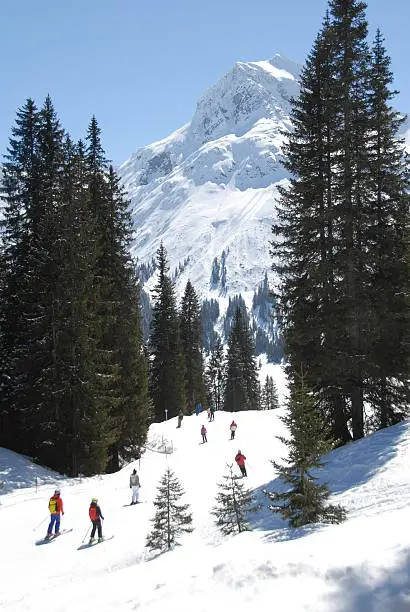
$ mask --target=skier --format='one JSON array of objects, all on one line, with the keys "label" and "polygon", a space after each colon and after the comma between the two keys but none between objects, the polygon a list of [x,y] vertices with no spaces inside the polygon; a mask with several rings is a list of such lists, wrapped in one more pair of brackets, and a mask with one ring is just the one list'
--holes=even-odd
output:
[{"label": "skier", "polygon": [[60,536],[60,514],[64,515],[62,498],[60,496],[60,490],[56,489],[53,496],[50,498],[48,506],[50,513],[50,521],[45,539],[50,539],[52,535],[53,527],[55,525],[55,536]]},{"label": "skier", "polygon": [[235,455],[235,460],[239,467],[241,471],[243,477],[246,477],[247,475],[245,464],[246,457],[242,454],[240,450],[238,450],[238,452],[236,456]]},{"label": "skier", "polygon": [[178,414],[178,423],[177,428],[180,428],[182,424],[183,417],[184,415],[183,416],[183,412],[181,409]]},{"label": "skier", "polygon": [[130,487],[132,490],[132,500],[131,505],[133,505],[139,503],[139,494],[140,482],[139,477],[136,471],[136,469],[134,469],[130,477]]},{"label": "skier", "polygon": [[211,406],[210,409],[210,421],[214,421],[215,415],[215,410],[214,406]]},{"label": "skier", "polygon": [[92,544],[95,540],[94,536],[97,529],[98,529],[98,541],[99,543],[103,541],[102,529],[102,525],[101,520],[104,520],[104,517],[102,515],[101,509],[97,502],[98,502],[98,498],[93,498],[90,505],[89,510],[89,516],[93,526],[91,533],[91,536],[88,544]]},{"label": "skier", "polygon": [[231,438],[229,439],[233,440],[235,438],[235,434],[237,427],[237,425],[235,421],[233,419],[232,422],[230,426]]},{"label": "skier", "polygon": [[206,433],[207,435],[207,431],[204,424],[203,426],[202,424],[201,431],[202,439],[203,443],[207,442],[207,438]]}]

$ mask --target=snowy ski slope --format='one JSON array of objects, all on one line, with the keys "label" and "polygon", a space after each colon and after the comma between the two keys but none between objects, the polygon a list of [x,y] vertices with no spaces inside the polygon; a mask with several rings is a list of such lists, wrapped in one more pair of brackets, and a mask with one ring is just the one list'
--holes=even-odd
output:
[{"label": "snowy ski slope", "polygon": [[[176,419],[151,426],[147,451],[141,460],[131,464],[116,474],[84,479],[66,479],[36,466],[14,453],[0,448],[0,478],[7,484],[0,496],[0,611],[5,612],[29,612],[52,608],[53,612],[122,612],[142,609],[146,612],[215,612],[221,610],[250,611],[261,609],[285,610],[291,612],[408,612],[410,608],[410,487],[409,422],[403,423],[331,453],[322,477],[331,485],[334,501],[345,505],[349,513],[348,522],[338,526],[313,526],[298,530],[290,529],[265,507],[251,518],[254,531],[226,539],[215,530],[210,513],[219,480],[239,448],[248,458],[248,486],[255,490],[257,501],[267,503],[261,490],[275,486],[275,475],[269,459],[283,457],[284,446],[274,437],[284,433],[279,411],[236,413],[237,439],[230,442],[229,427],[233,414],[217,412],[214,422],[208,424],[206,415],[185,417],[181,429],[176,429]],[[158,481],[168,464],[173,469],[184,485],[193,514],[195,531],[186,536],[182,546],[171,552],[150,560],[144,547]],[[66,511],[61,526],[74,530],[45,546],[36,547],[33,543],[46,532],[47,521],[34,532],[34,527],[47,517],[48,498],[53,492],[56,482],[61,489]],[[112,540],[89,549],[77,551],[88,528],[88,506],[92,496],[98,497],[105,519],[104,534],[115,536]],[[134,466],[139,470],[142,485],[139,505],[130,507],[129,475]],[[201,444],[200,428],[204,421],[208,430],[208,444]],[[174,449],[169,456],[156,451],[165,445]],[[45,482],[37,489],[33,486],[36,477]]]}]

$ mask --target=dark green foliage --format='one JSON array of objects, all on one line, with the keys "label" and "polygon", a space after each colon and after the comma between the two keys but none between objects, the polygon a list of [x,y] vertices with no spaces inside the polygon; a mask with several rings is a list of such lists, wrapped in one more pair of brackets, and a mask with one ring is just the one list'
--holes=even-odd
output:
[{"label": "dark green foliage", "polygon": [[151,533],[147,536],[146,545],[150,551],[164,551],[169,550],[178,544],[178,539],[185,533],[189,533],[193,531],[192,524],[192,515],[188,512],[189,504],[180,504],[180,499],[184,493],[183,488],[173,472],[168,468],[161,479],[158,489],[158,493],[154,505],[156,509],[155,517],[152,519],[153,527]]},{"label": "dark green foliage", "polygon": [[256,410],[259,402],[258,393],[258,380],[254,348],[249,328],[248,328],[244,314],[241,308],[237,307],[229,338],[226,360],[226,377],[224,393],[224,410],[231,412],[243,410]]},{"label": "dark green foliage", "polygon": [[230,333],[234,320],[237,309],[240,308],[248,326],[249,324],[249,319],[247,311],[245,302],[241,294],[228,298],[228,305],[225,316],[223,322],[223,328],[225,340],[229,338]]},{"label": "dark green foliage", "polygon": [[148,424],[147,367],[142,352],[138,292],[128,251],[131,230],[126,201],[113,171],[106,166],[96,119],[91,120],[86,150],[81,142],[75,147],[61,127],[49,96],[39,113],[30,99],[18,114],[6,161],[2,186],[6,203],[2,254],[1,317],[2,411],[1,444],[33,456],[43,463],[70,474],[103,472],[110,461],[118,466],[119,452],[131,458],[144,442]]},{"label": "dark green foliage", "polygon": [[218,335],[214,328],[215,324],[217,321],[220,313],[219,308],[219,301],[212,299],[210,301],[206,300],[203,301],[201,309],[202,338],[202,346],[206,353],[209,353],[217,339]]},{"label": "dark green foliage", "polygon": [[[342,443],[362,437],[364,433],[364,402],[368,401],[379,412],[385,415],[381,420],[385,424],[403,416],[408,372],[408,349],[405,338],[408,327],[408,270],[405,253],[408,236],[408,166],[404,159],[401,144],[395,141],[399,122],[398,116],[387,105],[391,93],[387,59],[379,37],[372,56],[368,48],[365,4],[356,0],[334,0],[301,76],[301,94],[293,103],[292,118],[294,129],[285,148],[286,166],[292,175],[289,187],[281,189],[277,224],[272,228],[277,239],[272,244],[274,268],[281,278],[280,324],[284,330],[290,378],[294,376],[299,363],[309,363],[308,377],[323,417],[334,439]],[[398,345],[397,355],[393,355],[393,343]]]},{"label": "dark green foliage", "polygon": [[144,344],[148,343],[152,318],[152,307],[149,295],[147,294],[145,290],[141,288],[140,293],[141,308],[142,328],[143,338]]},{"label": "dark green foliage", "polygon": [[224,348],[219,335],[212,349],[206,371],[206,378],[210,396],[209,397],[209,404],[219,411],[222,407],[223,394],[225,374],[225,367]]},{"label": "dark green foliage", "polygon": [[180,312],[180,336],[185,368],[185,393],[188,406],[192,408],[200,401],[204,407],[206,402],[206,391],[204,379],[204,365],[202,351],[201,314],[198,298],[190,281],[188,280],[183,298],[182,297]]},{"label": "dark green foliage", "polygon": [[272,461],[273,466],[277,470],[279,477],[289,488],[284,492],[272,492],[267,495],[274,503],[270,508],[275,512],[280,512],[283,518],[289,521],[290,526],[297,527],[312,523],[323,522],[339,523],[345,519],[346,513],[342,507],[327,504],[330,493],[326,484],[318,484],[311,473],[312,469],[318,469],[323,466],[321,457],[332,449],[332,444],[326,440],[323,425],[323,420],[314,396],[306,385],[306,378],[302,370],[290,388],[291,393],[288,414],[281,419],[289,429],[290,439],[279,438],[290,450],[284,466]]},{"label": "dark green foliage", "polygon": [[369,240],[372,245],[375,261],[372,277],[372,303],[374,311],[371,352],[372,372],[369,385],[369,397],[376,414],[376,427],[387,427],[405,418],[408,404],[409,355],[408,332],[410,326],[409,292],[404,289],[409,287],[409,266],[407,255],[409,221],[408,217],[409,201],[408,193],[409,183],[409,164],[403,158],[403,144],[397,137],[398,131],[405,119],[391,107],[390,102],[396,92],[391,90],[393,78],[390,68],[390,59],[387,55],[382,34],[378,31],[373,45],[370,76],[372,89],[370,100],[370,117],[373,128],[368,144],[371,160],[371,170],[374,192]]},{"label": "dark green foliage", "polygon": [[224,535],[229,535],[249,530],[249,524],[246,517],[248,513],[255,510],[252,506],[254,500],[251,491],[245,488],[243,483],[239,481],[239,477],[233,475],[232,464],[228,466],[229,468],[229,474],[223,476],[224,481],[218,485],[219,491],[216,497],[216,505],[210,513],[216,517],[215,523]]},{"label": "dark green foliage", "polygon": [[261,391],[261,410],[270,410],[279,408],[279,402],[277,388],[272,376],[267,375],[265,381],[263,388]]},{"label": "dark green foliage", "polygon": [[186,404],[184,363],[179,328],[179,321],[173,285],[168,274],[168,268],[165,247],[161,244],[157,252],[158,264],[158,280],[154,290],[155,300],[151,327],[150,346],[151,359],[150,382],[151,396],[153,400],[156,421],[161,421],[165,419],[165,412],[167,408],[169,418],[177,416],[180,410],[185,411]]}]

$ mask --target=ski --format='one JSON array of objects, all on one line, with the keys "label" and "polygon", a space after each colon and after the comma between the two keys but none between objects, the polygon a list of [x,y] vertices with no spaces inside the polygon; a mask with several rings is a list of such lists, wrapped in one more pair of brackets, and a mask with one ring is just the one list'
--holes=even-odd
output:
[{"label": "ski", "polygon": [[113,539],[114,535],[112,535],[106,538],[103,538],[102,542],[98,542],[97,538],[94,542],[90,543],[83,544],[78,547],[77,550],[83,550],[89,548],[90,548],[96,545],[101,544],[110,540]]},{"label": "ski", "polygon": [[73,527],[69,529],[64,529],[60,531],[60,535],[58,536],[57,537],[54,533],[50,538],[42,538],[42,539],[35,542],[35,545],[39,546],[40,545],[47,544],[59,538],[60,536],[73,531]]}]

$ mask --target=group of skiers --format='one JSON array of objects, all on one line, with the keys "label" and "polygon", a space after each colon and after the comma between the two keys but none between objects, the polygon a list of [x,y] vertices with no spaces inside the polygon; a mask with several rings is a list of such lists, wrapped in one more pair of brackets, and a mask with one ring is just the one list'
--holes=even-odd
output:
[{"label": "group of skiers", "polygon": [[[60,494],[60,490],[56,489],[49,501],[48,507],[50,514],[50,521],[45,538],[46,541],[53,536],[53,528],[55,537],[61,534],[60,529],[61,515],[64,515],[64,510],[63,501]],[[89,544],[92,544],[95,540],[96,530],[98,533],[98,542],[103,542],[102,525],[104,518],[97,498],[93,497],[89,507],[89,515],[92,525],[92,529]],[[129,485],[132,490],[131,506],[139,503],[139,491],[141,484],[136,469],[133,470],[130,476]],[[242,454],[240,449],[234,458],[244,478],[248,475],[245,467],[246,456]],[[231,440],[235,439],[237,424],[233,419],[230,425]],[[201,434],[203,443],[207,443],[207,430],[203,423],[201,429]],[[181,427],[184,412],[180,411],[178,415],[178,428]],[[210,411],[209,421],[214,420],[214,409]]]},{"label": "group of skiers", "polygon": [[[246,477],[247,475],[245,464],[246,457],[241,453],[241,450],[239,450],[235,457],[235,460],[240,470],[243,477]],[[235,437],[235,435],[237,428],[237,424],[233,419],[230,425],[231,439],[232,441]],[[201,429],[202,443],[208,443],[207,436],[207,430],[204,424],[202,424]]]},{"label": "group of skiers", "polygon": [[[55,537],[61,535],[60,529],[61,515],[64,515],[63,502],[59,489],[56,489],[52,497],[50,498],[48,506],[50,514],[50,521],[45,538],[46,541],[53,537],[53,527]],[[91,501],[89,508],[89,515],[92,525],[92,529],[89,541],[91,545],[95,540],[95,534],[98,530],[98,542],[103,542],[102,525],[104,518],[100,507],[98,504],[98,499],[94,497]],[[140,480],[135,468],[130,477],[129,485],[132,490],[132,500],[130,505],[139,504],[139,498]]]},{"label": "group of skiers", "polygon": [[[229,439],[233,440],[235,437],[235,433],[237,428],[237,424],[233,419],[230,425],[231,438]],[[201,434],[203,443],[207,442],[207,430],[204,424],[201,427]],[[182,425],[178,424],[178,428]],[[209,420],[214,420],[214,417],[211,419]]]}]

